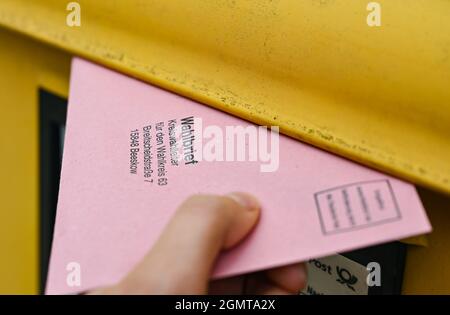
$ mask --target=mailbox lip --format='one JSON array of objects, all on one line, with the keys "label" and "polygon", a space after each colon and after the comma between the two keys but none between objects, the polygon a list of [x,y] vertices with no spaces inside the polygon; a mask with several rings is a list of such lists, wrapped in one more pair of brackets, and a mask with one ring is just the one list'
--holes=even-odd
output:
[{"label": "mailbox lip", "polygon": [[[271,72],[265,69],[266,73],[258,73],[256,66],[240,64],[238,59],[221,62],[216,52],[211,52],[204,61],[205,54],[196,54],[195,49],[187,43],[180,43],[171,47],[168,43],[170,38],[155,38],[151,45],[168,51],[181,48],[180,55],[171,55],[166,65],[152,63],[151,58],[142,57],[150,43],[148,38],[142,36],[146,30],[141,18],[136,16],[137,22],[123,21],[123,26],[113,28],[100,18],[96,21],[90,20],[92,34],[86,37],[83,28],[75,30],[64,25],[66,11],[54,5],[51,1],[42,1],[31,6],[23,1],[6,1],[1,4],[0,26],[10,29],[82,57],[213,107],[262,125],[279,125],[282,133],[357,162],[429,188],[450,194],[450,170],[446,164],[445,160],[450,150],[449,144],[440,130],[423,130],[423,126],[419,126],[413,121],[406,123],[377,123],[376,120],[384,116],[374,116],[370,122],[382,129],[391,128],[394,140],[390,140],[390,147],[385,145],[387,140],[365,141],[369,133],[356,129],[354,135],[344,135],[332,126],[321,125],[316,121],[294,116],[288,111],[282,111],[280,106],[273,111],[265,96],[268,92],[256,84],[243,85],[234,90],[224,91],[222,86],[214,86],[215,76],[219,76],[223,73],[233,74],[244,81],[252,76],[259,82],[268,81],[267,86],[276,85],[280,93],[295,96],[296,87],[278,71]],[[176,71],[181,64],[181,59],[173,59],[178,56],[210,64],[221,71],[214,73],[201,72],[202,82],[187,70]],[[131,46],[126,50],[121,50],[115,37],[125,39]],[[117,6],[111,14],[133,9],[131,4]],[[351,123],[358,117],[366,118],[370,111],[361,111],[354,115],[347,123]],[[360,111],[360,102],[349,102],[350,112]],[[442,157],[425,152],[438,147],[442,148]],[[422,143],[426,143],[426,147],[415,147],[413,138],[421,138]],[[104,3],[99,1],[88,5],[91,9],[97,7],[101,10]],[[327,112],[310,106],[316,116]],[[392,150],[405,145],[409,148],[397,152]],[[307,98],[300,99],[299,103],[311,101]],[[140,51],[141,57],[129,51]],[[39,14],[31,15],[34,9],[38,9]],[[192,31],[202,32],[199,26]],[[255,55],[255,63],[261,60]],[[343,117],[335,117],[336,122]],[[170,69],[164,67],[171,64]],[[174,9],[169,6],[169,11]]]}]

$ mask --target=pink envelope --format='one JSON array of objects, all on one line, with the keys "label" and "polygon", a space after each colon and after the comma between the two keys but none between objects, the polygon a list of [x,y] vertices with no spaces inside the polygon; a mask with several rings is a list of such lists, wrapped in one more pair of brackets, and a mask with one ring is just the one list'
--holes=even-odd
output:
[{"label": "pink envelope", "polygon": [[[250,236],[237,247],[221,254],[213,274],[215,278],[230,276],[298,262],[429,232],[431,227],[414,186],[282,135],[277,143],[277,132],[268,132],[246,121],[80,59],[73,59],[65,143],[57,214],[47,286],[47,294],[66,294],[115,283],[121,279],[149,250],[180,203],[191,194],[200,193],[224,194],[235,191],[249,192],[258,198],[263,206],[260,222]],[[238,162],[239,144],[230,145],[236,152],[218,152],[220,143],[225,146],[231,139],[226,129],[247,128],[248,136],[240,146],[249,150]],[[69,279],[74,265],[80,268],[80,282],[74,282]],[[216,135],[216,147],[210,144]],[[189,125],[191,116],[195,122]],[[221,130],[223,139],[218,138]]]}]

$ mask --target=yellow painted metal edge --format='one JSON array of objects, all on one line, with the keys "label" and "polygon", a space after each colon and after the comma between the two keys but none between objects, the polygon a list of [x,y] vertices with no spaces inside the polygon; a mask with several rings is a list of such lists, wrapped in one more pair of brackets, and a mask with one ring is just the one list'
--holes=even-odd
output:
[{"label": "yellow painted metal edge", "polygon": [[3,0],[0,4],[0,25],[188,97],[260,124],[280,126],[283,133],[367,165],[434,189],[450,193],[450,40],[450,2],[441,0],[409,0],[407,7],[402,0],[382,0],[383,26],[371,29],[366,23],[366,1],[196,1],[80,1],[82,27],[66,26],[66,1],[48,0],[43,1]]},{"label": "yellow painted metal edge", "polygon": [[67,95],[70,70],[70,54],[54,48],[0,27],[0,132],[0,163],[1,167],[0,194],[0,249],[2,254],[0,261],[0,294],[37,294],[39,289],[39,249],[40,245],[39,236],[40,206],[39,181],[39,91],[40,87],[59,95]]}]

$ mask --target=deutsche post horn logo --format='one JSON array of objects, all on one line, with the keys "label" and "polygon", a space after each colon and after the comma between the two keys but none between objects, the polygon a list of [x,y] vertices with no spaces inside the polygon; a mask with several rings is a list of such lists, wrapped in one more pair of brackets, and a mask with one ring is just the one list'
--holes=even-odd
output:
[{"label": "deutsche post horn logo", "polygon": [[336,270],[339,277],[340,278],[335,280],[339,282],[339,283],[347,285],[347,287],[354,291],[355,291],[353,285],[357,283],[358,279],[353,275],[346,269],[345,268],[341,268],[338,266],[336,266]]}]

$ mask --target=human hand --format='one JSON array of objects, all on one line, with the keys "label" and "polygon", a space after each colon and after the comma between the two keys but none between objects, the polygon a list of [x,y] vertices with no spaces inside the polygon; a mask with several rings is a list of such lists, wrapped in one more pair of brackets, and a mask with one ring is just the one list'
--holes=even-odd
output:
[{"label": "human hand", "polygon": [[257,223],[260,215],[260,205],[254,197],[243,193],[233,193],[225,196],[211,195],[194,195],[183,202],[151,250],[133,270],[127,275],[118,284],[89,292],[89,294],[228,294],[297,294],[306,285],[306,268],[304,264],[291,265],[221,280],[211,281],[211,274],[216,260],[221,251],[229,249],[236,245],[246,237]]}]

